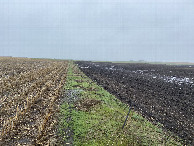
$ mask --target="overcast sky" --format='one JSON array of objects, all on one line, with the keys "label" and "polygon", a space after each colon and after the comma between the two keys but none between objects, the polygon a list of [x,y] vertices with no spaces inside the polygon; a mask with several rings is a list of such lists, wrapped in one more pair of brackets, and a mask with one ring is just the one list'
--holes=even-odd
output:
[{"label": "overcast sky", "polygon": [[162,61],[194,62],[194,0],[0,0],[0,56],[11,56],[41,58],[55,58],[70,59],[93,60],[109,60],[116,61],[120,60],[124,61],[131,60]]}]

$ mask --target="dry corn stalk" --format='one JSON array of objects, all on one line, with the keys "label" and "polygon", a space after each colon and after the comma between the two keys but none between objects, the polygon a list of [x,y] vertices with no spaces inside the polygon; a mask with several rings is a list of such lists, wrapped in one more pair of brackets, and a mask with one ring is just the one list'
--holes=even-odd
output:
[{"label": "dry corn stalk", "polygon": [[[52,113],[55,102],[61,93],[61,89],[64,85],[66,76],[65,75],[67,71],[67,64],[64,64],[64,62],[56,61],[57,62],[48,61],[44,61],[38,68],[36,61],[31,64],[26,63],[26,59],[22,60],[22,61],[19,58],[18,62],[25,62],[25,69],[23,73],[17,74],[17,69],[13,66],[15,75],[1,78],[1,69],[0,72],[0,85],[4,88],[1,88],[0,93],[4,96],[0,98],[0,104],[3,103],[1,108],[1,112],[5,109],[5,114],[1,116],[0,123],[4,123],[0,132],[2,136],[6,135],[8,136],[13,129],[17,130],[18,125],[18,121],[25,121],[25,115],[30,113],[29,109],[34,105],[39,103],[41,101],[43,105],[42,106],[49,109],[42,123],[39,128],[41,134],[46,130],[45,126],[49,120],[53,113]],[[23,67],[19,63],[18,66]],[[34,71],[27,71],[31,69]],[[16,115],[13,118],[12,115]],[[29,127],[25,129],[30,129]],[[41,111],[42,112],[45,110]]]}]

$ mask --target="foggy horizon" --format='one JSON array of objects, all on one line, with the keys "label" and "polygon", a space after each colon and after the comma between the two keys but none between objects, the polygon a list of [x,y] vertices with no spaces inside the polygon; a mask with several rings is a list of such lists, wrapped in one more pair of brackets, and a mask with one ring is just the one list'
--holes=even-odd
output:
[{"label": "foggy horizon", "polygon": [[194,62],[194,13],[194,1],[186,0],[149,0],[145,1],[141,0],[90,0],[78,0],[76,1],[70,0],[3,0],[0,3],[0,56],[24,57],[33,58],[69,59],[76,60],[107,61],[136,61],[143,60],[149,62]]}]

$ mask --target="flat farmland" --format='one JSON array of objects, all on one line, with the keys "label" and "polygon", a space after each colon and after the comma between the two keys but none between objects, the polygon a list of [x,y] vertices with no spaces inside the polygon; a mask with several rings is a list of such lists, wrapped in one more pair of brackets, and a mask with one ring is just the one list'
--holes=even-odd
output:
[{"label": "flat farmland", "polygon": [[122,101],[131,105],[134,109],[153,122],[162,124],[164,128],[171,131],[183,139],[188,144],[194,144],[194,65],[178,65],[180,66],[172,65],[146,64],[134,63],[132,64],[126,63],[86,62],[76,62],[81,70],[89,77],[115,96]]},{"label": "flat farmland", "polygon": [[0,145],[48,145],[57,140],[56,132],[56,128],[57,118],[55,113],[59,108],[60,96],[61,96],[63,87],[65,83],[66,75],[68,66],[68,62],[64,61],[45,59],[11,58],[13,57],[1,57],[0,60]]}]

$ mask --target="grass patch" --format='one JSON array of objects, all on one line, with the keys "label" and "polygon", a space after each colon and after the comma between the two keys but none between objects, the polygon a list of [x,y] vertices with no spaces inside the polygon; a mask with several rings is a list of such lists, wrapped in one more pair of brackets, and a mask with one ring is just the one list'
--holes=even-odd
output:
[{"label": "grass patch", "polygon": [[[69,65],[67,80],[65,89],[68,90],[82,89],[79,95],[79,99],[75,101],[71,104],[65,103],[61,106],[61,116],[62,114],[60,125],[61,133],[66,141],[65,134],[62,129],[70,127],[73,131],[73,145],[80,145],[119,145],[181,145],[176,138],[169,137],[169,134],[162,131],[161,125],[154,125],[143,117],[132,110],[125,126],[123,130],[122,127],[129,108],[126,104],[124,104],[119,100],[112,95],[83,74],[72,62]],[[71,121],[67,122],[67,119],[71,115]],[[69,107],[73,108],[69,113]]]}]

